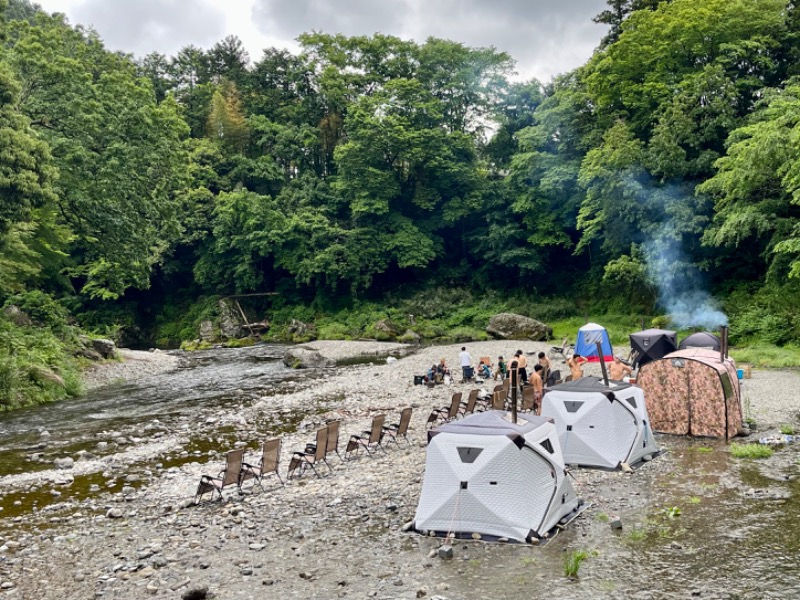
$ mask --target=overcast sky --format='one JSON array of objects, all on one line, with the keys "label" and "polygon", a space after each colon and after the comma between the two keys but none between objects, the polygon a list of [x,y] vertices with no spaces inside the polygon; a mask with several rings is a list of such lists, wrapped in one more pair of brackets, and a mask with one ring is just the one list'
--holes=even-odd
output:
[{"label": "overcast sky", "polygon": [[48,12],[64,12],[72,24],[92,25],[110,49],[131,52],[139,56],[155,51],[171,55],[185,45],[192,44],[207,49],[228,34],[235,34],[242,40],[253,60],[259,60],[263,48],[273,46],[297,51],[295,39],[299,34],[313,30],[350,35],[369,35],[379,32],[423,42],[430,36],[454,40],[473,47],[492,46],[509,53],[517,60],[517,70],[523,78],[535,77],[546,81],[585,62],[607,30],[606,26],[595,25],[590,19],[607,7],[604,0],[326,0],[34,0]]}]

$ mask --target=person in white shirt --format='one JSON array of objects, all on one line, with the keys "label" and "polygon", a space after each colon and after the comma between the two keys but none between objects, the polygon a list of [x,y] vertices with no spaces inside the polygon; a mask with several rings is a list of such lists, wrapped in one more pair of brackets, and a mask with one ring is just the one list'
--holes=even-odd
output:
[{"label": "person in white shirt", "polygon": [[462,369],[462,375],[463,379],[467,380],[467,371],[471,366],[471,355],[466,351],[466,347],[462,347],[460,355],[460,362]]}]

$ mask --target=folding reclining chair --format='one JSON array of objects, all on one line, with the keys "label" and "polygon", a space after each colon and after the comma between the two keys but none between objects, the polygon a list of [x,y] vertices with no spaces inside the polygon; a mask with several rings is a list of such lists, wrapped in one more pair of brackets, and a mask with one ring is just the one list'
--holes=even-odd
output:
[{"label": "folding reclining chair", "polygon": [[[339,434],[341,420],[331,420],[326,422],[327,429],[326,452],[326,456],[332,452],[335,452],[340,459],[342,458],[338,450]],[[306,445],[305,453],[314,453],[316,450],[316,444],[310,443]]]},{"label": "folding reclining chair", "polygon": [[475,411],[478,397],[481,390],[475,389],[470,391],[468,398],[466,402],[461,402],[458,412],[459,415],[464,416],[471,414]]},{"label": "folding reclining chair", "polygon": [[207,475],[202,475],[194,499],[194,504],[197,505],[204,494],[210,492],[212,501],[214,498],[214,493],[218,494],[220,500],[222,500],[222,491],[224,488],[235,484],[242,494],[241,483],[243,463],[244,448],[229,451],[226,454],[226,467],[215,477]]},{"label": "folding reclining chair", "polygon": [[527,385],[522,388],[522,399],[521,412],[536,412],[535,397],[535,391],[532,385]]},{"label": "folding reclining chair", "polygon": [[383,427],[385,420],[385,414],[379,414],[374,417],[372,422],[371,429],[362,431],[361,435],[355,434],[351,436],[346,447],[345,454],[345,458],[352,458],[354,454],[358,455],[360,448],[364,448],[369,456],[374,457],[371,448],[375,451],[378,447],[386,453],[386,449],[382,446],[382,440],[384,431]]},{"label": "folding reclining chair", "polygon": [[492,399],[492,404],[491,408],[494,410],[505,410],[505,404],[506,398],[505,394],[501,391],[497,392],[494,392]]},{"label": "folding reclining chair", "polygon": [[399,447],[398,436],[402,436],[406,441],[407,444],[410,445],[410,441],[407,435],[412,413],[412,407],[406,407],[401,412],[399,423],[395,424],[391,424],[387,426],[383,426],[383,432],[385,436],[388,436],[387,443],[387,447],[393,440]]},{"label": "folding reclining chair", "polygon": [[311,467],[317,477],[322,477],[314,465],[320,461],[325,464],[332,473],[333,470],[326,458],[328,425],[319,429],[316,434],[316,443],[313,445],[314,451],[308,452],[312,445],[307,446],[306,451],[297,451],[293,452],[289,465],[287,478],[292,479],[299,469],[301,476],[307,467]]},{"label": "folding reclining chair", "polygon": [[440,420],[444,422],[448,422],[457,418],[461,404],[462,392],[455,392],[452,396],[450,405],[438,409],[434,409],[428,419],[428,423],[436,423]]},{"label": "folding reclining chair", "polygon": [[253,486],[257,485],[264,491],[262,483],[265,476],[274,475],[278,478],[282,485],[286,485],[279,473],[280,457],[282,439],[277,438],[264,442],[262,450],[260,461],[256,466],[245,462],[242,463],[242,472],[241,481],[242,483],[250,479],[254,480]]}]

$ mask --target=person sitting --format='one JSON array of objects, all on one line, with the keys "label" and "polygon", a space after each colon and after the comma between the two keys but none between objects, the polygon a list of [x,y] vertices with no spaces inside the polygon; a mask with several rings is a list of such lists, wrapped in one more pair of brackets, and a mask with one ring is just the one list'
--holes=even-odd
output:
[{"label": "person sitting", "polygon": [[496,369],[494,373],[494,379],[497,380],[499,375],[500,380],[506,379],[507,373],[507,365],[503,357],[499,355]]},{"label": "person sitting", "polygon": [[436,367],[438,373],[443,376],[447,375],[451,375],[449,369],[446,365],[446,363],[445,358],[441,358],[439,363]]},{"label": "person sitting", "polygon": [[478,376],[484,379],[488,379],[491,378],[491,371],[489,366],[482,361],[479,362],[478,369]]},{"label": "person sitting", "polygon": [[428,382],[433,382],[435,378],[435,376],[437,372],[437,365],[433,364],[428,370],[426,374],[425,381]]},{"label": "person sitting", "polygon": [[619,356],[614,356],[613,363],[609,367],[609,375],[611,380],[618,381],[623,381],[626,374],[629,375],[632,373],[632,368],[624,364]]}]

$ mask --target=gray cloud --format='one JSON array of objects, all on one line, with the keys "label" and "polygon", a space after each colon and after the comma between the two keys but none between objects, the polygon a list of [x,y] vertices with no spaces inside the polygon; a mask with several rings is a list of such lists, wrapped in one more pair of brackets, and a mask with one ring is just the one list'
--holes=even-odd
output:
[{"label": "gray cloud", "polygon": [[70,14],[71,22],[95,27],[110,49],[132,52],[137,55],[144,55],[157,50],[165,54],[174,54],[183,46],[193,44],[203,47],[209,47],[224,37],[226,32],[226,23],[224,11],[214,6],[210,0],[87,0],[74,7]]},{"label": "gray cloud", "polygon": [[512,55],[518,61],[518,69],[524,77],[536,76],[546,79],[580,65],[587,59],[608,28],[591,22],[591,18],[607,7],[606,0],[575,0],[556,2],[549,0],[437,0],[396,0],[390,3],[359,0],[255,0],[252,19],[263,34],[281,38],[295,38],[301,33],[313,30],[351,35],[370,35],[378,31],[423,42],[430,36],[454,40],[470,46],[493,46]]},{"label": "gray cloud", "polygon": [[327,33],[341,33],[349,36],[356,35],[371,35],[377,32],[396,35],[402,33],[402,23],[404,16],[409,13],[408,0],[394,0],[390,3],[370,0],[256,0],[253,9],[253,18],[263,33],[284,38],[296,38],[299,34],[315,30]]}]

